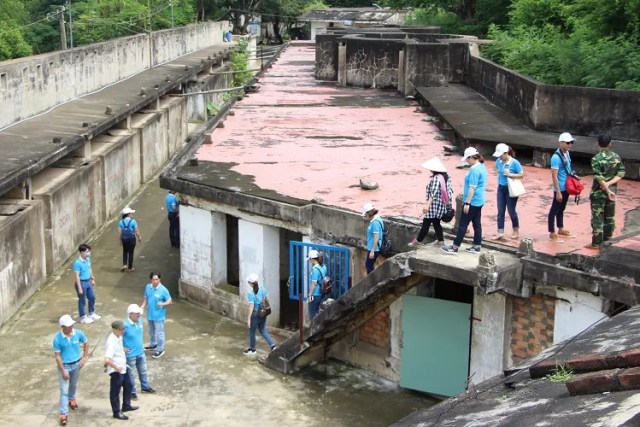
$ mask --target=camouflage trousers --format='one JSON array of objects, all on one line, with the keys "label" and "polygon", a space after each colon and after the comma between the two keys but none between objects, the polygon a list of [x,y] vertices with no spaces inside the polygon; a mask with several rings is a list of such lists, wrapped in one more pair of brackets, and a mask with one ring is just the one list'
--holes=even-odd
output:
[{"label": "camouflage trousers", "polygon": [[596,192],[592,192],[590,197],[591,209],[592,243],[594,245],[602,245],[603,242],[611,239],[615,226],[615,201],[610,201],[605,193],[598,191]]}]

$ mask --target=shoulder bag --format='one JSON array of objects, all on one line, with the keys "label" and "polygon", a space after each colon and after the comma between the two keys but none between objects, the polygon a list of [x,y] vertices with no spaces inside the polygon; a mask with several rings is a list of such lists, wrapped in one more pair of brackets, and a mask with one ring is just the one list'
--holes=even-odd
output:
[{"label": "shoulder bag", "polygon": [[[509,197],[513,198],[517,198],[526,193],[526,191],[523,184],[522,179],[518,179],[509,177],[505,177],[507,178],[507,182]],[[511,163],[507,163],[509,164],[504,165],[504,168],[508,168],[509,172],[510,170]]]},{"label": "shoulder bag", "polygon": [[438,174],[438,178],[440,183],[441,191],[441,195],[442,201],[446,207],[445,213],[442,215],[441,220],[446,223],[450,222],[455,216],[455,210],[452,205],[451,201],[449,199],[446,186],[446,183],[443,176],[440,174]]},{"label": "shoulder bag", "polygon": [[258,318],[263,319],[270,315],[272,311],[269,303],[267,298],[265,297],[261,303],[260,302],[260,307],[258,311]]}]

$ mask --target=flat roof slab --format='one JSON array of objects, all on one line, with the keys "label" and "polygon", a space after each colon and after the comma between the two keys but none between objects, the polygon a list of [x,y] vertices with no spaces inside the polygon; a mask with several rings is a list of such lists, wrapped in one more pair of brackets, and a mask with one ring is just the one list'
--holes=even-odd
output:
[{"label": "flat roof slab", "polygon": [[[365,203],[371,201],[379,208],[383,216],[412,217],[420,221],[425,186],[431,176],[420,164],[436,155],[440,157],[450,173],[456,193],[461,193],[466,170],[456,168],[461,159],[459,155],[446,155],[442,146],[451,142],[441,140],[436,125],[424,121],[425,114],[416,112],[416,103],[406,100],[394,91],[353,88],[316,80],[314,74],[315,47],[292,45],[284,50],[278,60],[259,80],[260,90],[245,97],[234,106],[235,115],[226,117],[223,128],[216,128],[211,137],[211,144],[203,144],[196,153],[201,165],[210,161],[212,175],[199,174],[196,181],[238,192],[237,181],[226,183],[216,179],[215,171],[224,168],[243,176],[258,188],[296,199],[315,200],[327,205],[359,212]],[[548,241],[547,217],[552,198],[550,170],[525,165],[525,186],[528,193],[519,199],[520,237],[533,239],[535,251],[551,254],[577,252],[589,255],[596,254],[583,248],[591,239],[588,191],[583,194],[583,201],[578,205],[570,201],[565,212],[565,225],[576,236],[560,244]],[[489,178],[486,203],[483,209],[483,234],[486,241],[496,234],[496,197],[497,177],[494,167],[494,159],[487,159]],[[624,180],[619,186],[616,237],[621,232],[625,215],[640,206],[640,182]],[[376,181],[380,187],[372,192],[359,188],[360,179]],[[178,175],[183,178],[189,173],[188,166],[183,166]],[[587,189],[591,188],[592,178],[587,176],[583,180]],[[519,241],[511,240],[503,244],[517,248]],[[626,231],[638,226],[636,221],[629,221]],[[507,217],[507,235],[512,231]]]}]

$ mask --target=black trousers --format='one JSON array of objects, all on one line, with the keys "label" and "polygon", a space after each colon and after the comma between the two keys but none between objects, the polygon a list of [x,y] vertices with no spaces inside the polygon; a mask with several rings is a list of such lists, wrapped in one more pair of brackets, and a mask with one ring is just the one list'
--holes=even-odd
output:
[{"label": "black trousers", "polygon": [[[130,376],[126,373],[122,374],[118,372],[112,372],[110,375],[110,401],[113,413],[114,414],[120,413],[123,407],[126,408],[131,407],[131,398],[133,386],[133,383]],[[120,389],[123,388],[123,403],[121,407],[120,403]]]},{"label": "black trousers", "polygon": [[169,227],[169,234],[170,240],[172,247],[178,247],[180,244],[180,230],[179,217],[177,212],[173,212],[168,213]]},{"label": "black trousers", "polygon": [[132,238],[134,239],[122,240],[123,256],[123,265],[127,265],[130,270],[133,266],[133,260],[134,252],[136,244],[136,238]]},{"label": "black trousers", "polygon": [[421,243],[428,233],[429,229],[432,223],[436,235],[437,241],[444,242],[443,231],[442,226],[439,218],[428,218],[424,217],[422,225],[416,240]]}]

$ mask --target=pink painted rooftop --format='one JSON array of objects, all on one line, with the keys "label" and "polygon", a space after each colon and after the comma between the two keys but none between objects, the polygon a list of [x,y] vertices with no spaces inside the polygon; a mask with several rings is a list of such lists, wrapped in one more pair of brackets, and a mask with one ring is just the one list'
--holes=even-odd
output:
[{"label": "pink painted rooftop", "polygon": [[[359,212],[366,202],[372,201],[384,216],[402,216],[420,218],[425,186],[431,174],[420,166],[424,161],[439,155],[451,175],[456,193],[461,192],[466,170],[456,168],[461,159],[459,155],[446,156],[442,147],[451,143],[437,138],[439,131],[435,125],[423,120],[428,116],[416,109],[417,104],[405,100],[396,92],[338,86],[332,82],[322,82],[314,79],[315,47],[295,44],[288,47],[274,65],[260,79],[260,91],[239,101],[234,108],[235,115],[225,118],[225,127],[216,129],[212,136],[212,144],[202,145],[197,154],[198,160],[238,164],[231,169],[240,174],[252,176],[257,186],[291,197],[310,200],[319,199],[325,204]],[[528,193],[519,199],[520,236],[534,239],[534,250],[552,254],[563,252],[596,253],[583,248],[591,240],[590,213],[587,190],[579,206],[570,201],[565,212],[565,226],[575,237],[558,244],[548,240],[547,217],[552,196],[550,170],[525,165],[525,186]],[[624,180],[619,186],[616,235],[620,235],[626,213],[640,206],[640,182]],[[487,160],[489,175],[486,204],[483,209],[483,234],[487,240],[496,233],[496,196],[497,179],[492,158]],[[365,191],[358,186],[360,179],[376,181],[380,187],[374,191]],[[591,176],[583,179],[587,189],[591,187]],[[510,234],[510,222],[507,215],[506,232]],[[633,247],[640,246],[637,240],[627,244]],[[512,241],[505,244],[516,246],[518,242]]]}]

